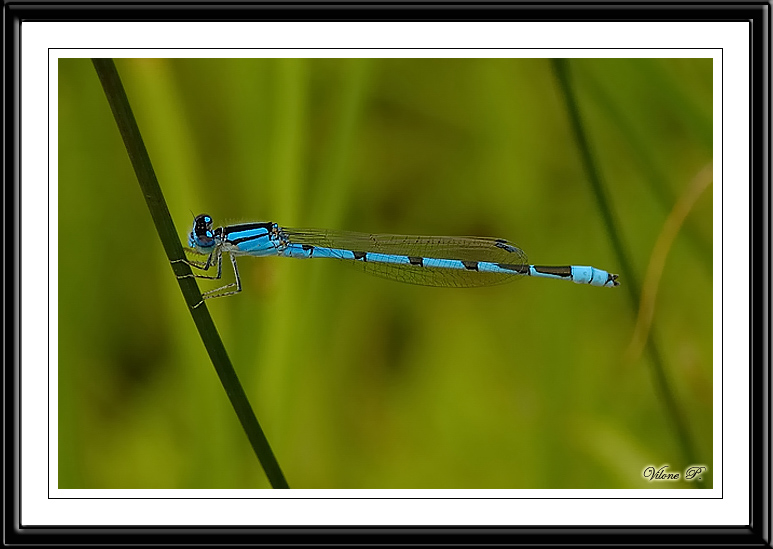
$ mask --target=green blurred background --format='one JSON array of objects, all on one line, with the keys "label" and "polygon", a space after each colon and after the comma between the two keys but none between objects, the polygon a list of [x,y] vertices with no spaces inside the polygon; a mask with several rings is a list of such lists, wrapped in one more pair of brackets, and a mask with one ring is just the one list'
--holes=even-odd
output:
[{"label": "green blurred background", "polygon": [[[653,379],[650,353],[628,355],[637,313],[623,286],[611,290],[548,280],[528,280],[482,289],[442,289],[405,285],[369,276],[334,261],[242,258],[239,263],[244,287],[242,295],[207,302],[237,371],[291,487],[298,488],[696,488],[695,482],[648,482],[641,473],[648,464],[679,472],[686,466],[685,445]],[[535,264],[588,264],[614,272],[621,271],[580,157],[550,59],[117,59],[117,66],[181,239],[185,239],[194,213],[209,212],[218,223],[271,220],[283,225],[393,233],[498,236],[519,244]],[[59,61],[59,488],[264,488],[269,486],[208,358],[163,251],[94,68],[88,58]],[[712,59],[580,59],[567,63],[584,124],[639,284],[643,279],[656,241],[676,201],[712,160]],[[702,486],[712,486],[712,187],[691,210],[668,255],[656,299],[652,335],[695,451],[691,459],[710,468]]]}]

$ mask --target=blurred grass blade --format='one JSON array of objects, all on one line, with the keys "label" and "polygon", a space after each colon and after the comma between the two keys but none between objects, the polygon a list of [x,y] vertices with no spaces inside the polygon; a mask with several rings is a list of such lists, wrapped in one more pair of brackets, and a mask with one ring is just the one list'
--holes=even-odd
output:
[{"label": "blurred grass blade", "polygon": [[[638,161],[638,168],[641,172],[643,181],[664,211],[669,211],[673,206],[675,199],[668,183],[668,177],[658,165],[647,141],[640,133],[624,111],[618,108],[614,94],[607,93],[603,86],[592,73],[585,73],[583,81],[587,89],[596,104],[597,108],[601,109],[615,126],[634,152],[633,158]],[[695,223],[688,218],[681,230],[696,250],[696,256],[703,264],[707,271],[711,271],[713,264],[713,256],[712,241],[702,236]]]},{"label": "blurred grass blade", "polygon": [[[564,59],[552,59],[551,64],[565,103],[575,141],[603,222],[619,264],[621,286],[626,289],[634,310],[638,308],[640,297],[640,288],[621,238],[619,227],[615,220],[600,173],[596,166],[582,122],[569,74],[568,61]],[[676,434],[686,465],[695,463],[695,452],[690,433],[680,407],[676,399],[664,367],[660,352],[654,341],[650,330],[647,339],[647,347],[652,359],[650,363],[655,386],[675,428]]]},{"label": "blurred grass blade", "polygon": [[[91,59],[95,68],[112,111],[164,249],[170,261],[185,259],[184,252],[156,177],[113,59]],[[249,402],[206,306],[192,307],[200,301],[201,295],[194,277],[179,279],[180,286],[186,302],[191,309],[192,317],[223,386],[250,442],[273,488],[289,488],[279,465]],[[174,275],[191,274],[190,268],[185,262],[172,263]]]},{"label": "blurred grass blade", "polygon": [[591,153],[589,143],[585,134],[576,101],[569,78],[567,60],[563,59],[553,59],[552,63],[554,72],[559,83],[567,109],[574,137],[595,199],[607,233],[611,241],[614,252],[620,265],[621,284],[626,290],[634,305],[638,304],[639,294],[639,285],[620,236],[619,227],[614,218],[605,187],[602,183],[599,170]]},{"label": "blurred grass blade", "polygon": [[646,343],[653,319],[660,278],[665,267],[666,259],[678,234],[684,227],[685,221],[698,200],[713,182],[713,165],[710,163],[694,177],[692,182],[679,198],[665,222],[651,254],[649,264],[645,275],[636,324],[633,336],[627,352],[628,361],[632,362],[638,359]]}]

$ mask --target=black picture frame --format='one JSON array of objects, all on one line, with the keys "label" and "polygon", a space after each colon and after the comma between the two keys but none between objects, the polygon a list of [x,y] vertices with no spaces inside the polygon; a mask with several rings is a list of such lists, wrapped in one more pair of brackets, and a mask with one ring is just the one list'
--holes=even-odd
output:
[{"label": "black picture frame", "polygon": [[[5,269],[6,336],[5,405],[5,542],[9,544],[258,544],[351,544],[355,543],[581,545],[770,545],[770,342],[769,338],[770,320],[770,125],[770,3],[762,2],[740,4],[662,3],[621,4],[605,3],[479,4],[439,3],[407,4],[304,3],[216,4],[197,3],[133,4],[9,2],[4,5],[5,37]],[[25,21],[220,21],[243,20],[284,21],[505,21],[509,20],[528,21],[747,21],[751,24],[750,59],[751,178],[750,185],[751,251],[750,339],[751,357],[735,367],[750,367],[750,392],[751,458],[749,478],[728,477],[730,482],[748,483],[751,510],[748,525],[713,527],[503,527],[499,526],[417,527],[207,527],[62,527],[24,526],[20,518],[20,456],[19,379],[24,357],[20,353],[20,316],[24,314],[24,304],[20,302],[20,136],[25,124],[20,118],[21,35]]]}]

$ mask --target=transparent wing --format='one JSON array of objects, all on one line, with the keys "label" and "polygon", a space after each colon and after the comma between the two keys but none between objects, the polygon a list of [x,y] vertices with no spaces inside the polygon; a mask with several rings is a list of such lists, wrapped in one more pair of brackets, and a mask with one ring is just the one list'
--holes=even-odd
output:
[{"label": "transparent wing", "polygon": [[[283,233],[291,243],[340,250],[414,257],[498,263],[518,267],[528,264],[526,254],[516,246],[502,239],[479,237],[412,236],[402,235],[375,234],[330,230],[283,228]],[[458,287],[471,287],[492,285],[510,281],[520,277],[507,274],[427,267],[409,264],[396,264],[347,260],[346,262],[370,274],[406,283],[429,286]]]}]

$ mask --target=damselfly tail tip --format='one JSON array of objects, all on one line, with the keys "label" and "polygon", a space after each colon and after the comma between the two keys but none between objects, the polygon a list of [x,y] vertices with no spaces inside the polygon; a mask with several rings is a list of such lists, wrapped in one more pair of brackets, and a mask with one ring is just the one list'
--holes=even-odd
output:
[{"label": "damselfly tail tip", "polygon": [[619,286],[620,284],[618,280],[618,276],[617,274],[613,274],[609,273],[608,278],[607,285],[610,286],[610,285],[614,287]]}]

